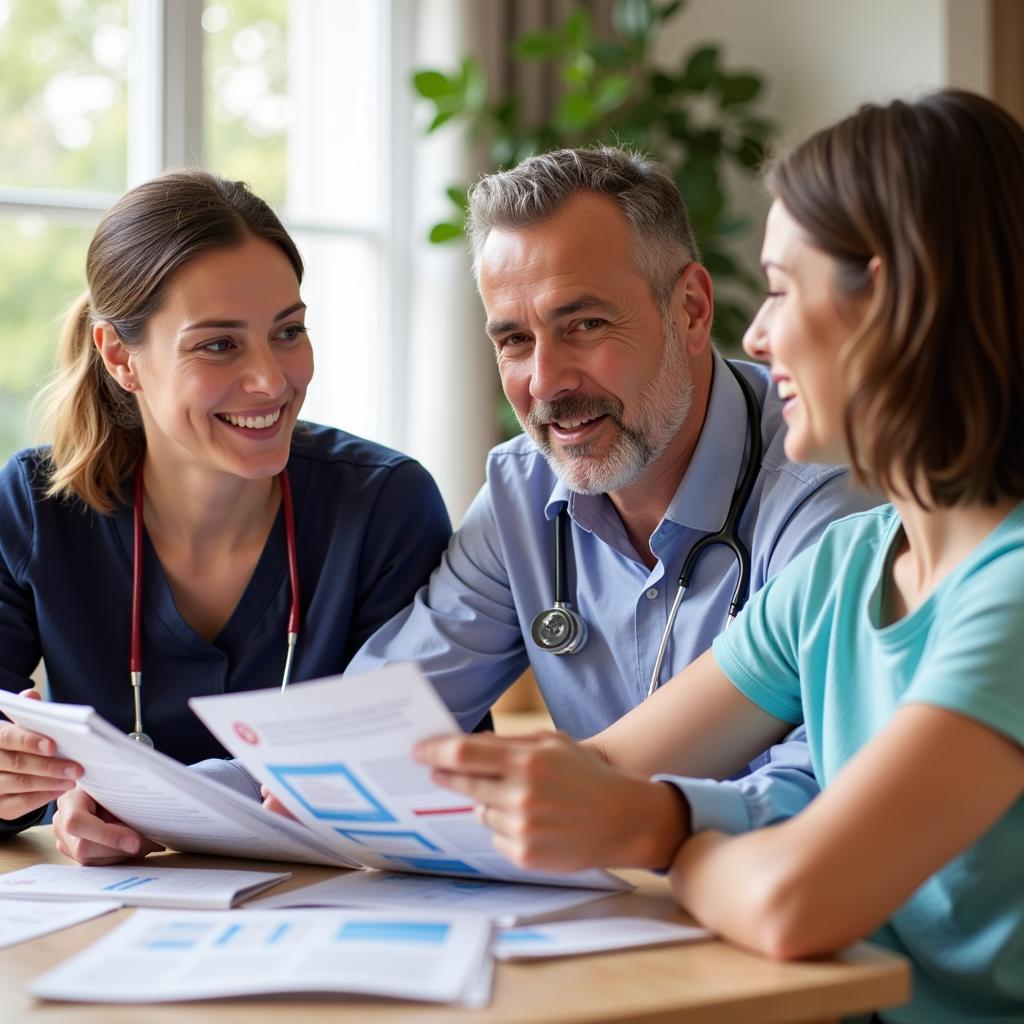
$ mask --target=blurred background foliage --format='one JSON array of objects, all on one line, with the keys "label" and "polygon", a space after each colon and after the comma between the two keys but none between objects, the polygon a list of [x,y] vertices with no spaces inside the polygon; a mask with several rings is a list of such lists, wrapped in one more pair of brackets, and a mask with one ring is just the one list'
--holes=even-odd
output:
[{"label": "blurred background foliage", "polygon": [[[720,46],[699,44],[672,67],[656,64],[652,53],[658,32],[684,11],[684,0],[616,0],[612,8],[611,32],[599,32],[588,9],[579,5],[553,30],[524,33],[511,44],[511,60],[554,67],[559,87],[547,117],[527,119],[520,96],[496,96],[482,64],[467,56],[456,70],[423,69],[414,74],[414,90],[434,108],[427,133],[454,122],[465,125],[470,143],[487,145],[494,170],[513,167],[529,155],[553,149],[599,143],[630,146],[653,155],[668,165],[688,205],[702,257],[716,284],[715,339],[727,350],[737,348],[762,292],[762,284],[730,251],[731,244],[751,228],[749,220],[732,211],[727,167],[749,177],[758,174],[776,127],[755,109],[765,83],[755,71],[727,69]],[[463,236],[466,185],[461,184],[448,188],[451,215],[432,227],[430,238],[439,244]]]}]

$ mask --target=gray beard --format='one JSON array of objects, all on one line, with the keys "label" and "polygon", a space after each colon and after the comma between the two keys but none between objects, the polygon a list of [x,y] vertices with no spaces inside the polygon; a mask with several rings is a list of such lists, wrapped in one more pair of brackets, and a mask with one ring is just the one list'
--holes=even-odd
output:
[{"label": "gray beard", "polygon": [[[668,318],[663,316],[664,356],[652,382],[640,397],[633,424],[625,424],[623,403],[611,397],[575,395],[549,402],[536,402],[521,424],[537,445],[552,470],[567,487],[577,493],[593,495],[618,491],[634,483],[650,465],[662,455],[682,428],[692,407],[693,383],[688,363],[681,349],[677,333]],[[553,420],[586,420],[608,415],[618,429],[610,450],[601,460],[595,459],[595,442],[588,441],[560,448],[551,442],[547,424]]]}]

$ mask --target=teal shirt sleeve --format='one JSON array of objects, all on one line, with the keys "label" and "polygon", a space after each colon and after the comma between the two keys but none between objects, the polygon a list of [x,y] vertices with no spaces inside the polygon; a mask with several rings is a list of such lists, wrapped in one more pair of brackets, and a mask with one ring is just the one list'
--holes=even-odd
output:
[{"label": "teal shirt sleeve", "polygon": [[796,724],[803,721],[798,655],[802,608],[810,588],[817,545],[803,552],[753,596],[731,626],[717,637],[712,646],[716,662],[737,689],[769,714],[783,721]]},{"label": "teal shirt sleeve", "polygon": [[937,706],[965,715],[1024,746],[1024,686],[1021,679],[1024,662],[1024,588],[1021,583],[1022,558],[1019,550],[1009,557],[997,550],[981,565],[973,568],[963,580],[955,581],[955,600],[951,588],[931,632],[931,641],[913,681],[901,698],[900,705],[922,703]]}]

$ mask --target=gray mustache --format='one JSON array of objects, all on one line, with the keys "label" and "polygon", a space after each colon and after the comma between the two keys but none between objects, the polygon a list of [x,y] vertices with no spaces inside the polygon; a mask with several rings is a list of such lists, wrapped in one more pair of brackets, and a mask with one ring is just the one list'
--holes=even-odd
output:
[{"label": "gray mustache", "polygon": [[613,399],[581,396],[572,396],[550,402],[536,402],[531,408],[527,416],[527,425],[537,431],[553,420],[568,420],[589,419],[607,415],[620,422],[623,411],[622,403]]}]

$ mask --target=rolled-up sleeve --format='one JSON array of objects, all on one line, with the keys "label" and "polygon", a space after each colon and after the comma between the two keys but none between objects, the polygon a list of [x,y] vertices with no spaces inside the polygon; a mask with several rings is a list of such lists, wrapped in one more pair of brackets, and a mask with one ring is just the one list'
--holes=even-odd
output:
[{"label": "rolled-up sleeve", "polygon": [[731,834],[739,834],[791,818],[802,810],[814,799],[820,788],[814,773],[805,728],[801,726],[792,732],[785,741],[770,748],[767,762],[754,772],[740,779],[724,781],[690,778],[668,775],[655,775],[653,781],[663,781],[676,787],[689,804],[692,832],[712,829]]}]

